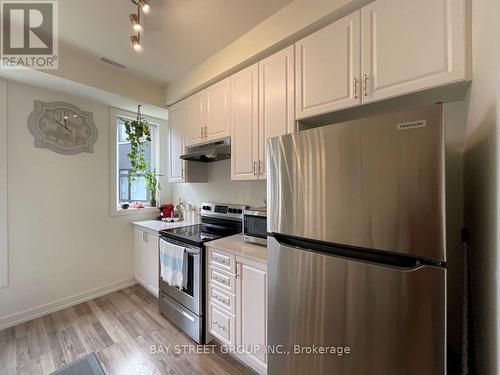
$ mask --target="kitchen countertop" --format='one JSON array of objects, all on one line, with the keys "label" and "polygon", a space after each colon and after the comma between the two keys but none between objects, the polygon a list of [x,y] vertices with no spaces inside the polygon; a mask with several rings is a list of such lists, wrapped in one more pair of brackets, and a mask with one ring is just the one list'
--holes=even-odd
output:
[{"label": "kitchen countertop", "polygon": [[164,222],[157,220],[147,220],[145,221],[141,221],[133,222],[132,224],[149,230],[155,232],[157,232],[168,229],[182,227],[186,226],[197,225],[198,223],[189,222],[185,221],[173,222]]},{"label": "kitchen countertop", "polygon": [[238,257],[242,257],[260,262],[267,263],[267,247],[260,245],[248,243],[243,241],[243,237],[240,233],[229,237],[227,237],[212,241],[206,243],[206,246],[223,251],[230,253]]}]

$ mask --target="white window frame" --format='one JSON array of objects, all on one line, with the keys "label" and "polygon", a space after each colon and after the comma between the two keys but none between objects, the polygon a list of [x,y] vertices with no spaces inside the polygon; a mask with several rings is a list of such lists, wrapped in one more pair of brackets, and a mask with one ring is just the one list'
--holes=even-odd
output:
[{"label": "white window frame", "polygon": [[8,284],[8,210],[7,191],[8,187],[7,178],[7,159],[8,155],[7,144],[7,81],[0,78],[0,288],[6,287]]},{"label": "white window frame", "polygon": [[[110,177],[110,216],[141,215],[150,214],[159,212],[158,207],[147,207],[139,209],[135,209],[131,207],[127,209],[121,209],[118,205],[119,192],[118,191],[119,182],[118,163],[118,147],[117,118],[124,118],[133,120],[137,117],[136,113],[131,112],[115,108],[111,108],[110,115]],[[166,126],[166,121],[143,115],[143,118],[149,123],[156,126],[156,130],[152,150],[152,158],[154,158],[154,163],[159,171],[163,171],[160,162],[160,134]]]}]

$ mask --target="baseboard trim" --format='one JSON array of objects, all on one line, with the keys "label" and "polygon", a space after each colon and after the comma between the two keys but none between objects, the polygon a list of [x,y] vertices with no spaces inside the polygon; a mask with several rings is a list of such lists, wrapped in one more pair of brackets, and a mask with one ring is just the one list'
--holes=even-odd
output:
[{"label": "baseboard trim", "polygon": [[[252,360],[249,355],[245,353],[241,353],[229,352],[229,355],[239,362],[255,371],[258,375],[267,375],[267,365],[263,365],[260,363],[256,363],[256,361]],[[208,336],[207,340],[207,344],[214,342],[220,346],[225,346],[229,345],[222,342],[207,331]]]},{"label": "baseboard trim", "polygon": [[135,280],[143,287],[154,296],[157,298],[159,297],[159,289],[156,289],[148,285],[144,280],[137,276],[135,276]]},{"label": "baseboard trim", "polygon": [[67,308],[116,291],[136,284],[137,282],[133,279],[126,279],[115,282],[83,292],[74,295],[32,308],[16,313],[2,317],[0,317],[0,330],[8,328],[25,322],[63,309]]}]

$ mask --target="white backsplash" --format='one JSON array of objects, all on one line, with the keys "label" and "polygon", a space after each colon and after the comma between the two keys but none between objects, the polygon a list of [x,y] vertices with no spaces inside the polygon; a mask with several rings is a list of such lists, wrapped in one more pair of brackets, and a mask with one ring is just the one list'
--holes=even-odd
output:
[{"label": "white backsplash", "polygon": [[173,203],[177,203],[180,198],[198,207],[203,202],[209,202],[241,204],[245,204],[254,207],[260,207],[264,206],[263,199],[266,198],[266,181],[231,181],[231,177],[230,173],[231,169],[230,160],[226,160],[212,163],[207,163],[207,171],[208,183],[189,183],[173,184],[171,187]]}]

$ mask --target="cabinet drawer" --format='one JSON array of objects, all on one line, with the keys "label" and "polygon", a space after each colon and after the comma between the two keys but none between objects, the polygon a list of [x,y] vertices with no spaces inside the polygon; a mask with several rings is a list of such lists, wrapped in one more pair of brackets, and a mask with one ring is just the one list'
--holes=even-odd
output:
[{"label": "cabinet drawer", "polygon": [[237,273],[236,272],[236,264],[235,257],[231,255],[211,249],[210,252],[210,256],[209,260],[213,265],[233,274]]},{"label": "cabinet drawer", "polygon": [[232,275],[217,268],[209,265],[208,274],[208,278],[209,282],[220,288],[233,294],[235,294],[236,290],[236,279],[235,275]]},{"label": "cabinet drawer", "polygon": [[231,316],[219,309],[211,303],[209,305],[209,314],[208,319],[209,329],[210,333],[220,340],[227,344],[235,344],[235,318]]},{"label": "cabinet drawer", "polygon": [[214,285],[209,283],[208,286],[208,291],[209,301],[215,305],[220,307],[234,315],[236,314],[236,309],[235,296],[215,287]]}]

